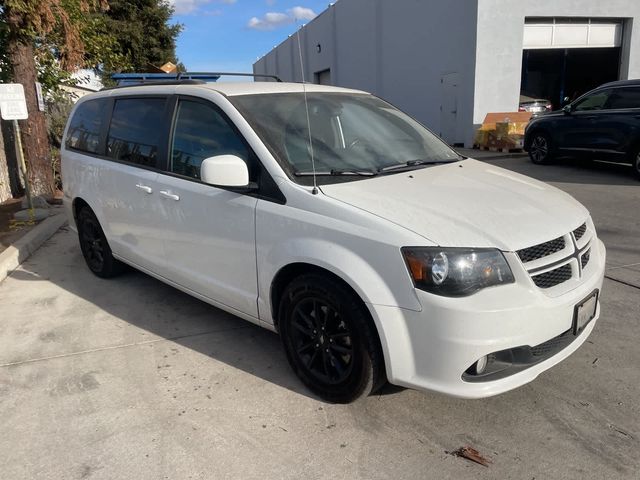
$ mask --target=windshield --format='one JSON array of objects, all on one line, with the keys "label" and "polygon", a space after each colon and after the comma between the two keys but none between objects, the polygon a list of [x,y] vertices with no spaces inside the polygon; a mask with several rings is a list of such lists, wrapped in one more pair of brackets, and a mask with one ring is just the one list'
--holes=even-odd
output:
[{"label": "windshield", "polygon": [[[417,122],[387,103],[371,95],[335,93],[307,93],[315,167],[319,183],[331,183],[354,180],[380,174],[388,174],[411,168],[421,168],[432,163],[457,161],[462,158],[443,142]],[[304,96],[302,92],[294,93],[234,96],[230,98],[291,177],[299,183],[311,184],[312,163]]]}]

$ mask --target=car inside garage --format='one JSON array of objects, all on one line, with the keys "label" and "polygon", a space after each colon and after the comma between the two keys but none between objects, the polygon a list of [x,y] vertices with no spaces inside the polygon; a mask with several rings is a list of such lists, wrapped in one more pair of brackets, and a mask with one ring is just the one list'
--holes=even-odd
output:
[{"label": "car inside garage", "polygon": [[525,23],[522,64],[521,94],[531,97],[546,99],[558,110],[566,101],[572,101],[584,93],[606,82],[618,80],[620,75],[622,53],[623,21],[613,19],[552,18],[526,18]]}]

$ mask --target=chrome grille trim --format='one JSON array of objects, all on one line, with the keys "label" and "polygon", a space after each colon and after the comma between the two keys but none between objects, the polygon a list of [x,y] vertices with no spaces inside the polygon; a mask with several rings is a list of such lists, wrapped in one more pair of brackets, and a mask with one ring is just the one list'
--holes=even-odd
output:
[{"label": "chrome grille trim", "polygon": [[591,248],[587,249],[585,253],[582,254],[581,261],[581,266],[583,270],[587,265],[590,259],[590,258]]},{"label": "chrome grille trim", "polygon": [[523,249],[516,251],[517,254],[523,263],[526,263],[546,257],[562,250],[566,247],[566,242],[564,237],[558,237],[556,239]]}]

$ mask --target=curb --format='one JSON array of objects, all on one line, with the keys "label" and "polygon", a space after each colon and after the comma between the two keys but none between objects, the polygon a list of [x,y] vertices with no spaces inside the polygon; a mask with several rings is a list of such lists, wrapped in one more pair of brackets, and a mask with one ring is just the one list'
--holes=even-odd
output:
[{"label": "curb", "polygon": [[42,245],[46,241],[62,227],[68,222],[65,214],[59,213],[44,220],[0,254],[0,283]]}]

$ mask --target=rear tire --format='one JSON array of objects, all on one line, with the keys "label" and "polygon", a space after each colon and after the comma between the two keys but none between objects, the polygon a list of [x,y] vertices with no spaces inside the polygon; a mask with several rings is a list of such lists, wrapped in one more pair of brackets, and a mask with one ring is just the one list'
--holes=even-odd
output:
[{"label": "rear tire", "polygon": [[631,159],[634,171],[636,177],[640,180],[640,145],[633,150],[632,151]]},{"label": "rear tire", "polygon": [[366,308],[355,294],[341,287],[328,277],[317,274],[306,274],[292,281],[283,292],[278,314],[280,334],[288,360],[295,373],[309,389],[324,400],[337,403],[350,403],[366,397],[385,383],[383,356],[377,335]]},{"label": "rear tire", "polygon": [[528,151],[531,161],[535,164],[549,164],[553,162],[555,154],[550,136],[546,133],[542,132],[537,132],[532,135],[532,139]]},{"label": "rear tire", "polygon": [[97,276],[103,278],[110,278],[120,274],[124,271],[125,266],[113,257],[110,247],[99,222],[92,210],[85,206],[80,211],[77,216],[77,223],[80,246],[87,265],[92,272]]}]

